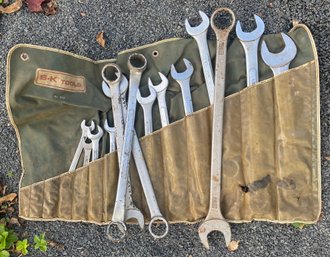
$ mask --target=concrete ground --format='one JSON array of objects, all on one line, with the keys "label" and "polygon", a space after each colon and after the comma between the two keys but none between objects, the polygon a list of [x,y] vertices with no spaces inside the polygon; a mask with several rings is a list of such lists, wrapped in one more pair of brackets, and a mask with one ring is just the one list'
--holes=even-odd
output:
[{"label": "concrete ground", "polygon": [[[225,2],[212,0],[208,1],[194,0],[181,1],[171,0],[127,0],[117,1],[87,0],[80,4],[78,0],[67,1],[59,0],[59,11],[56,15],[48,17],[42,14],[29,13],[26,7],[14,15],[0,15],[0,179],[9,186],[9,191],[17,192],[20,175],[22,171],[15,133],[8,119],[5,105],[6,55],[11,47],[19,43],[29,43],[58,48],[94,59],[102,59],[114,57],[118,51],[163,39],[173,37],[187,37],[184,26],[184,19],[196,15],[198,10],[204,10],[209,16],[216,7],[228,6],[234,10],[239,20],[252,23],[252,14],[259,14],[266,22],[266,33],[273,33],[290,30],[293,18],[309,26],[314,36],[319,53],[321,86],[322,189],[322,214],[319,223],[300,230],[288,225],[273,224],[265,222],[254,222],[246,224],[232,224],[233,239],[240,240],[240,248],[234,253],[230,253],[225,249],[221,235],[216,233],[211,236],[211,250],[205,250],[200,243],[197,232],[198,225],[172,225],[168,237],[155,242],[147,232],[139,233],[137,226],[129,226],[130,236],[124,242],[116,244],[109,242],[105,235],[105,227],[91,224],[58,222],[26,222],[25,232],[31,237],[35,233],[46,232],[47,238],[60,243],[65,247],[49,248],[46,254],[32,251],[30,256],[144,256],[306,256],[330,256],[330,199],[329,182],[330,176],[329,163],[324,156],[330,156],[329,134],[330,130],[330,71],[329,30],[330,2],[326,0],[288,0],[284,1],[246,0]],[[106,49],[101,48],[95,41],[95,36],[100,31],[105,31],[108,43]],[[8,171],[14,171],[14,176],[8,176]],[[80,16],[81,12],[87,13],[85,17]]]}]

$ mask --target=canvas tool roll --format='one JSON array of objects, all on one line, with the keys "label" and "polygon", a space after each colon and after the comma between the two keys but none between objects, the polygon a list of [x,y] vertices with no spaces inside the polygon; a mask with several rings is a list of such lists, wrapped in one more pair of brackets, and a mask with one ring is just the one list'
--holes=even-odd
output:
[{"label": "canvas tool roll", "polygon": [[[101,69],[106,63],[115,62],[122,68],[124,74],[128,75],[127,60],[130,54],[136,52],[144,54],[148,61],[147,69],[143,74],[140,88],[142,93],[147,91],[147,80],[149,76],[155,84],[160,82],[158,71],[163,73],[170,79],[167,94],[168,110],[171,124],[162,129],[157,103],[153,107],[154,133],[143,138],[143,109],[138,105],[135,125],[161,211],[170,222],[195,222],[205,217],[208,210],[210,174],[212,111],[209,102],[196,43],[193,39],[169,39],[119,53],[117,59],[97,61],[55,49],[29,45],[18,45],[12,48],[8,56],[6,97],[9,116],[17,134],[23,168],[19,196],[19,213],[22,218],[32,220],[58,220],[106,223],[111,220],[116,192],[118,174],[117,153],[106,154],[108,139],[107,135],[102,138],[101,158],[72,172],[67,172],[81,136],[80,122],[85,119],[102,125],[106,117],[112,125],[111,101],[102,93]],[[288,34],[295,42],[298,52],[288,71],[275,77],[259,56],[259,76],[261,82],[246,88],[245,58],[243,48],[236,38],[228,48],[223,143],[223,164],[221,206],[225,218],[232,222],[246,222],[254,220],[264,220],[282,223],[298,222],[315,223],[320,215],[321,201],[319,95],[319,72],[316,48],[310,31],[303,25],[296,25]],[[191,85],[194,113],[185,118],[179,85],[170,76],[170,64],[176,64],[179,71],[183,66],[182,58],[190,59],[194,67]],[[130,167],[134,202],[149,218],[149,213],[134,163]],[[273,52],[279,52],[284,46],[280,35],[265,35],[266,42]],[[216,50],[214,41],[208,41],[213,62]]]}]

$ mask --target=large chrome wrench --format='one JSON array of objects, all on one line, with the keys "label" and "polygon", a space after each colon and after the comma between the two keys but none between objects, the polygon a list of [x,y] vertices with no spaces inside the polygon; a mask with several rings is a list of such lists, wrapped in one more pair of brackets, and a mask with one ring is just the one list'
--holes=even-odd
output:
[{"label": "large chrome wrench", "polygon": [[261,54],[262,58],[267,65],[272,69],[274,76],[275,76],[289,69],[289,66],[291,62],[295,57],[297,53],[297,48],[294,42],[289,36],[284,33],[281,33],[281,35],[285,44],[285,48],[279,53],[272,53],[269,51],[265,41],[262,42],[261,50]]},{"label": "large chrome wrench", "polygon": [[169,124],[169,120],[167,107],[166,98],[166,92],[168,85],[168,80],[165,75],[160,72],[159,71],[159,75],[161,79],[161,83],[157,84],[159,85],[154,85],[149,77],[148,81],[148,85],[153,88],[156,92],[157,93],[157,97],[160,115],[162,127],[164,127],[168,125]]},{"label": "large chrome wrench", "polygon": [[[124,141],[124,120],[122,107],[121,102],[121,94],[127,91],[127,85],[121,88],[120,83],[122,74],[118,66],[114,64],[109,64],[104,66],[102,72],[102,76],[107,85],[103,82],[102,87],[103,91],[106,96],[112,99],[112,106],[114,121],[116,128],[116,134],[117,148],[119,167],[121,160],[123,143]],[[130,177],[128,173],[127,175],[126,184],[119,184],[118,182],[118,187],[121,186],[121,190],[125,190],[126,194],[121,197],[125,197],[124,201],[124,210],[120,209],[120,213],[115,215],[115,211],[113,215],[112,221],[108,226],[107,230],[107,234],[110,240],[114,241],[118,241],[124,238],[126,234],[127,229],[124,221],[128,220],[133,218],[137,220],[142,230],[144,227],[144,219],[143,215],[139,209],[137,209],[133,203],[131,190]],[[112,226],[117,226],[120,233],[121,233],[119,237],[112,235],[111,230]],[[115,78],[111,79],[113,74]],[[111,91],[108,86],[109,85],[111,87]],[[117,193],[116,201],[118,196],[118,191]],[[119,177],[122,175],[120,172]]]},{"label": "large chrome wrench", "polygon": [[193,73],[194,69],[192,63],[188,60],[184,58],[183,60],[186,66],[186,70],[183,72],[178,73],[175,68],[174,64],[171,65],[171,75],[179,84],[181,89],[184,107],[185,113],[186,116],[192,113],[193,113],[193,107],[190,89],[190,79]]},{"label": "large chrome wrench", "polygon": [[[160,211],[153,188],[149,175],[148,171],[138,139],[135,132],[134,132],[132,153],[133,155],[139,176],[144,192],[150,213],[151,217],[151,220],[149,224],[149,231],[151,235],[155,238],[162,238],[166,236],[169,228],[168,223],[163,216]],[[123,92],[121,96],[121,100],[123,113],[124,117],[126,115],[127,107],[126,99],[125,94],[122,88],[127,88],[128,82],[124,74],[120,83],[121,92]],[[156,221],[159,221],[164,223],[166,227],[164,233],[160,235],[156,235],[151,228]],[[103,90],[106,95],[111,95],[110,88],[105,89],[107,90],[103,89]]]},{"label": "large chrome wrench", "polygon": [[245,51],[246,63],[247,86],[257,83],[259,81],[258,60],[258,47],[260,38],[264,32],[265,28],[265,24],[259,16],[254,15],[255,21],[257,26],[255,30],[251,32],[243,32],[239,20],[236,25],[236,33]]},{"label": "large chrome wrench", "polygon": [[188,19],[185,20],[185,25],[187,33],[193,37],[197,43],[200,55],[203,70],[210,104],[213,104],[214,98],[214,75],[208,46],[207,39],[207,31],[210,23],[207,15],[203,12],[199,11],[200,17],[201,15],[202,20],[201,24],[193,28],[189,23]]},{"label": "large chrome wrench", "polygon": [[[209,245],[207,237],[209,233],[216,230],[223,233],[227,247],[228,247],[231,240],[231,230],[228,222],[224,218],[221,212],[220,199],[221,190],[222,152],[222,139],[223,125],[224,103],[225,84],[226,62],[227,42],[228,36],[235,23],[235,15],[229,8],[219,8],[211,15],[211,25],[216,35],[217,41],[216,66],[215,71],[215,95],[213,109],[212,145],[210,187],[210,201],[208,214],[198,230],[201,241],[206,248],[209,249]],[[230,14],[231,18],[231,22],[230,25],[223,29],[217,27],[213,20],[219,15],[225,13]]]}]

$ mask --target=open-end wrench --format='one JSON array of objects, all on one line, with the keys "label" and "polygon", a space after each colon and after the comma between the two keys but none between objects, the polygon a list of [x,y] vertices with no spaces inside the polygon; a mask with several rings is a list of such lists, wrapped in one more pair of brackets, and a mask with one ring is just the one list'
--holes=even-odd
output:
[{"label": "open-end wrench", "polygon": [[166,76],[160,72],[159,71],[159,75],[161,79],[161,83],[157,85],[154,85],[149,77],[148,82],[149,87],[151,87],[156,91],[160,115],[162,127],[164,127],[168,125],[169,124],[169,120],[167,107],[166,100],[166,92],[168,85],[168,80]]},{"label": "open-end wrench", "polygon": [[[72,171],[76,169],[81,154],[83,150],[86,143],[85,142],[87,138],[87,132],[95,129],[95,125],[94,121],[92,121],[90,126],[87,126],[86,124],[86,120],[84,120],[81,122],[81,126],[82,134],[79,143],[73,158],[72,162],[70,166],[69,171]],[[85,152],[86,154],[86,149]]]},{"label": "open-end wrench", "polygon": [[110,127],[106,119],[104,122],[104,129],[109,135],[109,153],[111,153],[115,151],[116,149],[116,141],[115,139],[116,135],[116,131],[115,127]]},{"label": "open-end wrench", "polygon": [[149,87],[150,95],[146,97],[142,97],[139,89],[137,92],[137,100],[142,107],[143,109],[144,117],[144,121],[145,135],[147,135],[153,132],[153,126],[152,111],[152,107],[156,99],[157,95],[154,89],[150,86]]},{"label": "open-end wrench", "polygon": [[[215,95],[213,109],[212,143],[211,162],[210,191],[210,201],[208,214],[198,230],[201,241],[206,248],[209,249],[209,245],[207,237],[209,233],[216,230],[223,233],[227,247],[228,247],[231,240],[231,230],[228,222],[224,218],[221,212],[220,199],[221,192],[222,156],[222,141],[224,104],[225,82],[226,64],[227,42],[228,36],[235,23],[235,15],[229,8],[220,8],[215,10],[211,17],[211,25],[216,35],[217,41],[216,66],[215,71]],[[224,28],[220,28],[214,23],[214,19],[221,15],[228,14],[231,16],[230,24]]]},{"label": "open-end wrench", "polygon": [[[142,151],[137,137],[135,132],[134,132],[132,152],[141,183],[144,191],[145,196],[151,216],[151,220],[149,224],[149,231],[151,235],[155,238],[161,238],[165,237],[168,232],[169,226],[168,228],[168,223],[163,216],[160,211],[152,185],[149,175],[146,163],[144,159]],[[121,102],[124,116],[126,115],[127,107],[125,92],[122,88],[127,88],[128,82],[124,74],[120,83],[121,93],[122,91],[121,98]],[[163,234],[158,235],[153,232],[152,227],[157,220],[165,224],[165,230]],[[110,89],[103,90],[107,96],[111,95]]]},{"label": "open-end wrench", "polygon": [[291,62],[295,57],[297,53],[297,48],[294,42],[289,36],[284,33],[281,33],[281,35],[285,44],[285,46],[283,50],[279,53],[272,53],[269,51],[265,41],[262,42],[261,51],[261,55],[264,62],[272,69],[274,76],[275,76],[289,69],[289,66]]},{"label": "open-end wrench", "polygon": [[187,33],[191,35],[197,42],[201,60],[203,70],[207,89],[210,103],[213,104],[214,98],[214,75],[208,46],[207,39],[207,31],[210,23],[207,15],[203,11],[199,11],[202,21],[200,25],[193,27],[190,25],[188,19],[185,20],[185,25]]},{"label": "open-end wrench", "polygon": [[236,25],[236,33],[245,51],[246,63],[247,86],[257,83],[259,81],[258,62],[258,46],[260,38],[264,32],[265,28],[265,25],[262,19],[258,16],[254,14],[254,18],[257,26],[255,30],[251,32],[243,32],[239,20]]},{"label": "open-end wrench", "polygon": [[171,65],[171,75],[179,84],[181,89],[184,107],[185,113],[186,116],[192,113],[193,113],[193,108],[191,95],[190,88],[190,79],[193,73],[194,69],[192,63],[188,60],[184,58],[183,60],[186,66],[186,70],[184,72],[178,73],[175,68],[174,64]]},{"label": "open-end wrench", "polygon": [[[114,123],[116,128],[116,138],[117,144],[118,162],[120,166],[122,152],[122,148],[124,139],[124,119],[121,101],[121,95],[126,92],[128,87],[128,83],[124,84],[120,83],[122,74],[118,66],[114,64],[108,64],[103,67],[102,74],[103,79],[106,83],[102,84],[103,93],[112,100],[112,107],[114,119]],[[120,210],[124,213],[124,219],[121,221],[122,217],[113,216],[112,221],[109,225],[107,229],[107,234],[109,238],[113,241],[118,241],[125,237],[126,233],[126,224],[123,222],[133,218],[137,220],[139,225],[143,230],[144,226],[144,217],[141,211],[133,204],[131,188],[130,177],[128,173],[127,180],[127,184],[123,186],[125,186],[126,193],[124,202],[125,206],[124,210]],[[118,238],[114,236],[110,233],[111,227],[112,225],[117,226],[121,234]],[[113,79],[111,78],[111,74],[115,74],[116,77]],[[110,74],[107,73],[109,69]]]},{"label": "open-end wrench", "polygon": [[103,131],[101,127],[98,124],[97,126],[97,130],[98,130],[96,134],[92,134],[92,132],[91,130],[87,131],[87,135],[88,137],[92,142],[93,149],[92,150],[92,161],[97,160],[99,157],[99,142],[103,135]]}]

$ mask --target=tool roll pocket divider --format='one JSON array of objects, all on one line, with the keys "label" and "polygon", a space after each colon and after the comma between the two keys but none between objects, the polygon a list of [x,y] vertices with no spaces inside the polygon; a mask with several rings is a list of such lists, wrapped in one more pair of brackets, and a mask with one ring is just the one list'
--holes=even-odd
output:
[{"label": "tool roll pocket divider", "polygon": [[[321,200],[320,195],[319,138],[318,66],[316,52],[311,35],[306,26],[298,25],[290,32],[298,46],[298,56],[292,69],[273,78],[265,65],[261,63],[261,78],[265,79],[257,84],[237,92],[243,82],[239,72],[231,76],[227,89],[231,94],[225,98],[222,188],[221,199],[225,218],[233,222],[246,222],[254,220],[264,220],[283,223],[294,222],[314,223],[320,215]],[[168,126],[140,139],[143,152],[149,171],[159,206],[166,219],[171,222],[195,222],[206,216],[209,202],[209,187],[210,175],[212,108],[208,107],[197,111],[189,116],[173,122]],[[37,220],[53,220],[84,221],[98,223],[108,223],[113,212],[118,176],[117,154],[114,152],[72,172],[68,172],[35,182],[30,182],[27,178],[20,190],[20,216],[26,219]],[[135,166],[131,163],[132,186],[134,202],[148,216],[148,210]],[[172,121],[181,116],[180,109],[177,105],[179,94],[174,94],[174,89],[171,93],[170,117]],[[194,87],[192,94],[198,110],[206,103],[197,97],[202,92],[206,92],[205,85]],[[104,121],[105,113],[95,113],[89,117]],[[11,115],[18,137],[26,141],[29,137],[20,134]],[[24,163],[28,162],[28,152],[22,152],[21,140],[20,147]],[[229,69],[238,65],[235,61],[229,63]],[[80,133],[71,128],[69,133]],[[229,49],[228,53],[237,53],[237,51]],[[28,167],[29,171],[33,165],[33,160]],[[24,176],[30,176],[26,169]],[[69,120],[63,112],[63,117]],[[237,46],[236,40],[232,45]],[[71,118],[77,113],[73,112]],[[244,72],[245,66],[240,71]]]}]

